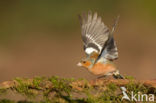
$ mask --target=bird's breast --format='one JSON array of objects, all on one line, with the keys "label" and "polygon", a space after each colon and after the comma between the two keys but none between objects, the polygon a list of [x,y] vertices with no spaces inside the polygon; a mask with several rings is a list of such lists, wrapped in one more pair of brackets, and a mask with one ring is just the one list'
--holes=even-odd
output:
[{"label": "bird's breast", "polygon": [[90,69],[90,73],[91,72],[96,75],[105,75],[110,72],[112,72],[116,70],[116,68],[113,64],[105,63],[106,64],[101,63],[98,63],[94,64],[94,66]]}]

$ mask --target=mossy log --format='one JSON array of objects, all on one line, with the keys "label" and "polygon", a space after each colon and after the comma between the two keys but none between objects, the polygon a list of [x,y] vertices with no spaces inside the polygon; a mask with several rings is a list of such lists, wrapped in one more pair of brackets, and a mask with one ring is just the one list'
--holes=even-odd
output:
[{"label": "mossy log", "polygon": [[156,94],[156,80],[136,80],[131,78],[123,79],[103,79],[105,78],[100,79],[90,80],[90,81],[83,79],[70,79],[60,78],[55,76],[47,78],[45,77],[36,77],[32,79],[24,78],[17,78],[13,80],[0,83],[0,96],[5,94],[9,91],[13,91],[14,93],[18,93],[27,98],[29,99],[21,100],[22,101],[9,100],[9,98],[0,98],[0,103],[14,103],[18,102],[22,103],[34,103],[38,102],[45,103],[92,103],[120,103],[124,102],[131,103],[130,101],[126,100],[121,101],[123,95],[121,90],[120,87],[125,87],[127,90],[128,95],[130,95],[130,91],[134,91],[134,93],[136,93],[140,92],[143,94]]}]

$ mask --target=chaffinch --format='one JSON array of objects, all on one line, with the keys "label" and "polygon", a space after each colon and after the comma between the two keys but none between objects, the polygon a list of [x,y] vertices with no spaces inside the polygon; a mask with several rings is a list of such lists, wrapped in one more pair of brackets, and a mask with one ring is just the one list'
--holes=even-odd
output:
[{"label": "chaffinch", "polygon": [[90,10],[88,13],[88,15],[84,13],[81,15],[79,15],[79,16],[81,27],[82,38],[84,46],[84,50],[86,55],[86,57],[79,62],[78,65],[87,69],[92,73],[95,75],[100,75],[100,77],[111,75],[116,78],[121,79],[125,78],[119,74],[119,71],[112,61],[118,58],[118,52],[115,41],[113,36],[115,28],[117,24],[119,16],[117,19],[111,31],[108,28],[102,21],[100,16],[97,16],[97,13],[92,14]]}]

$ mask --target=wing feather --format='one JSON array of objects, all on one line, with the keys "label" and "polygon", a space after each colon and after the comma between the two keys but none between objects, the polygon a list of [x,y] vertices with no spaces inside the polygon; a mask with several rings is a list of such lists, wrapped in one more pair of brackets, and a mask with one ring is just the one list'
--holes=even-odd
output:
[{"label": "wing feather", "polygon": [[[108,39],[109,34],[109,30],[107,26],[102,22],[101,17],[98,16],[96,12],[92,15],[92,12],[88,12],[88,17],[86,14],[82,14],[80,17],[81,29],[82,35],[82,39],[84,44],[84,48],[86,52],[86,49],[91,48],[93,48],[89,50],[93,50],[95,53],[95,51],[99,54],[100,54],[104,45]],[[87,52],[85,53],[89,55],[89,54],[93,52]]]},{"label": "wing feather", "polygon": [[116,44],[113,37],[111,37],[107,42],[104,49],[103,50],[100,57],[110,60],[114,60],[118,58],[118,52]]},{"label": "wing feather", "polygon": [[103,48],[102,53],[100,54],[98,58],[102,57],[103,58],[110,60],[114,60],[118,58],[118,52],[115,40],[114,39],[113,34],[114,32],[119,19],[119,16],[118,16],[113,26],[111,33],[109,34],[109,38],[105,44]]}]

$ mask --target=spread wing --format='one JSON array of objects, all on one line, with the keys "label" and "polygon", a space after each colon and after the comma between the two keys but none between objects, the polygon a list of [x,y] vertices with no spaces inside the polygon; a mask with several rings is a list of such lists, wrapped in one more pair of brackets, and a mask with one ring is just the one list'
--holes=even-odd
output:
[{"label": "spread wing", "polygon": [[119,19],[119,16],[118,16],[115,22],[111,32],[109,35],[109,37],[104,46],[102,52],[99,56],[99,58],[102,57],[109,60],[114,60],[118,58],[118,52],[117,48],[113,35],[114,32]]},{"label": "spread wing", "polygon": [[83,40],[85,53],[88,55],[90,55],[94,52],[98,54],[100,54],[103,48],[103,47],[108,39],[110,31],[109,33],[109,31],[108,27],[102,22],[101,17],[97,16],[97,13],[96,12],[92,15],[91,11],[90,13],[89,11],[87,16],[87,14],[83,14],[79,16],[81,25],[82,39]]},{"label": "spread wing", "polygon": [[100,57],[102,57],[109,60],[114,60],[118,58],[118,52],[116,44],[113,37],[109,38],[105,45],[101,54]]}]

